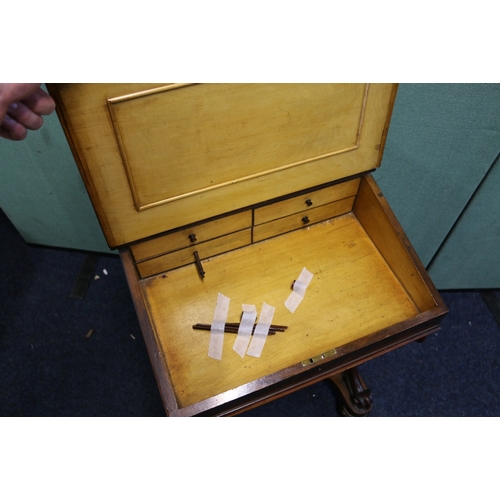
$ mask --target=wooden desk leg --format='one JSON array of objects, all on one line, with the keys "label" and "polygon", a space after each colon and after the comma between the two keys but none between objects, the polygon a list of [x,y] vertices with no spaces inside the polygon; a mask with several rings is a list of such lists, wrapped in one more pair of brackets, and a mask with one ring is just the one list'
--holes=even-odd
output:
[{"label": "wooden desk leg", "polygon": [[357,417],[364,416],[368,416],[373,404],[370,392],[358,371],[357,367],[355,367],[333,376],[329,378],[337,389],[342,400],[340,407],[340,411],[343,416],[353,416]]}]

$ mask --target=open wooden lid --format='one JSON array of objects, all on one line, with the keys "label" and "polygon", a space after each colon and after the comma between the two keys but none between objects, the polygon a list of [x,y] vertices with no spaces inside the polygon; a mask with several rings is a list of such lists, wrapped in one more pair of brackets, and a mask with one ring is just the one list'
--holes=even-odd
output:
[{"label": "open wooden lid", "polygon": [[386,84],[52,84],[47,87],[57,102],[59,116],[109,245],[113,248],[150,236],[259,203],[274,198],[364,172],[379,166],[397,85]]}]

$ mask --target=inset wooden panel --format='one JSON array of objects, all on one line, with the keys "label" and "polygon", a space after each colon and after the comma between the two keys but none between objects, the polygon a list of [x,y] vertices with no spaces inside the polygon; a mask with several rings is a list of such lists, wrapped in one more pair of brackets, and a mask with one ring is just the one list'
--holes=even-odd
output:
[{"label": "inset wooden panel", "polygon": [[361,131],[367,85],[311,84],[304,85],[286,84],[263,85],[257,84],[204,84],[198,85],[176,84],[107,100],[137,211],[149,208],[180,198],[211,190],[356,149]]}]

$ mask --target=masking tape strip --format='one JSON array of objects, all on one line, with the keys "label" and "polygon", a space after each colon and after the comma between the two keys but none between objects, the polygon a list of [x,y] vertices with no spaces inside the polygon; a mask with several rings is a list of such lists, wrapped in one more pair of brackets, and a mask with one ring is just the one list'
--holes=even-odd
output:
[{"label": "masking tape strip", "polygon": [[211,326],[211,330],[208,356],[218,360],[222,360],[222,355],[224,336],[224,328],[228,313],[230,300],[229,298],[220,293],[219,292],[213,319]]},{"label": "masking tape strip", "polygon": [[264,302],[260,314],[258,323],[255,328],[247,354],[253,357],[260,357],[262,351],[267,338],[270,326],[271,326],[275,310],[275,307],[269,305]]},{"label": "masking tape strip", "polygon": [[296,309],[304,297],[307,288],[312,280],[313,274],[311,273],[304,267],[301,272],[298,278],[295,282],[293,286],[293,290],[285,302],[285,305],[290,312],[294,313]]},{"label": "masking tape strip", "polygon": [[234,351],[242,357],[244,357],[249,344],[251,338],[252,332],[257,316],[256,306],[252,305],[242,304],[243,313],[238,330],[237,336],[233,346]]}]

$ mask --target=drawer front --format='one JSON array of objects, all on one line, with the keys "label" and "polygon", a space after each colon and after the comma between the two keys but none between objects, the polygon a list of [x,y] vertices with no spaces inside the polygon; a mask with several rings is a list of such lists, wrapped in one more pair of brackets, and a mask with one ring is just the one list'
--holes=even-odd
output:
[{"label": "drawer front", "polygon": [[335,201],[354,196],[357,192],[359,185],[359,179],[354,179],[349,181],[316,191],[312,192],[259,208],[254,211],[254,224],[259,225],[277,219],[301,212],[310,208],[318,207]]},{"label": "drawer front", "polygon": [[[247,228],[251,227],[252,221],[252,215],[251,211],[243,212],[185,229],[131,246],[132,253],[136,262],[140,262],[167,253],[197,245],[205,241],[225,235]],[[188,250],[192,253],[195,250]]]},{"label": "drawer front", "polygon": [[242,247],[251,244],[251,229],[247,228],[233,233],[198,244],[151,259],[137,263],[137,268],[142,279],[143,278],[189,264],[194,263],[194,251],[198,252],[200,259],[204,259]]},{"label": "drawer front", "polygon": [[336,216],[352,211],[352,209],[355,197],[353,196],[341,200],[314,208],[263,224],[254,227],[254,233],[253,238],[254,242],[261,241],[271,237],[301,228],[327,219]]}]

